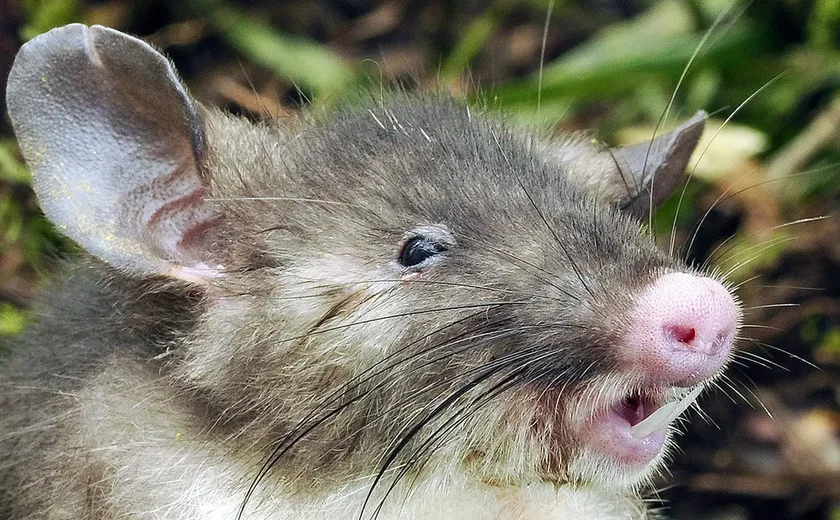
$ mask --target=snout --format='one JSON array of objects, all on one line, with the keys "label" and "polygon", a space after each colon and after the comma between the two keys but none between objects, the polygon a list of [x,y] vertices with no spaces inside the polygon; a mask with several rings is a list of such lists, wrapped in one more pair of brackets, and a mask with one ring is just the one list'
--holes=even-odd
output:
[{"label": "snout", "polygon": [[692,386],[713,376],[723,367],[729,357],[740,318],[740,311],[733,297],[721,283],[710,278],[681,273],[670,273],[661,276],[637,297],[635,306],[630,313],[626,336],[621,348],[623,361],[630,374],[639,374],[646,383],[684,387]]}]

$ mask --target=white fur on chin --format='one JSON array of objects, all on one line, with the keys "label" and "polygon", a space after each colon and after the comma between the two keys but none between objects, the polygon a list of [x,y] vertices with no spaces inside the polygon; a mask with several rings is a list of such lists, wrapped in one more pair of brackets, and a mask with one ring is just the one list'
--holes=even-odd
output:
[{"label": "white fur on chin", "polygon": [[[500,487],[472,482],[460,477],[430,476],[406,495],[398,490],[393,492],[377,516],[373,516],[379,501],[372,498],[365,511],[363,519],[375,518],[379,520],[653,520],[651,514],[644,509],[638,498],[586,487],[556,486],[547,482],[520,487]],[[312,502],[305,502],[295,498],[285,497],[275,491],[272,496],[254,497],[243,519],[256,518],[270,520],[350,520],[359,518],[360,507],[367,494],[368,486],[349,486],[342,491]],[[223,504],[210,502],[200,503],[195,511],[184,511],[180,519],[228,519],[234,517],[240,503],[241,497],[228,497]],[[222,498],[220,493],[203,490],[197,496]]]}]

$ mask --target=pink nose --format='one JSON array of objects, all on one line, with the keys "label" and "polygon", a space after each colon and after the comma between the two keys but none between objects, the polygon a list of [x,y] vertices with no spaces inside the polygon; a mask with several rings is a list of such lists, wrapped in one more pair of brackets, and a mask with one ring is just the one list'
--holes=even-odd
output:
[{"label": "pink nose", "polygon": [[740,310],[725,286],[712,279],[681,273],[671,273],[662,276],[640,294],[632,311],[622,351],[625,363],[631,367],[631,371],[644,376],[645,382],[678,386],[691,386],[715,374],[724,364],[729,356],[740,317]]}]

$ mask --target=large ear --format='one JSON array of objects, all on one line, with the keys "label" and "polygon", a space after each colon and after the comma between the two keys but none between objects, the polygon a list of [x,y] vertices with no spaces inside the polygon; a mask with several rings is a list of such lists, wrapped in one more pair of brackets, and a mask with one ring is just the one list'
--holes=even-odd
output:
[{"label": "large ear", "polygon": [[218,260],[209,248],[210,235],[220,220],[204,200],[210,185],[200,170],[205,147],[203,124],[197,109],[167,59],[143,41],[109,28],[72,24],[36,37],[21,48],[10,73],[7,90],[8,111],[23,154],[32,172],[34,188],[45,213],[58,229],[100,259],[128,273],[138,275],[158,274],[199,283],[206,282],[219,272]]},{"label": "large ear", "polygon": [[669,197],[679,185],[690,158],[702,134],[707,116],[701,111],[676,129],[653,140],[620,148],[608,149],[580,141],[567,141],[563,143],[544,145],[541,150],[547,154],[552,162],[559,162],[571,180],[603,201],[616,205],[638,218],[647,216],[652,208],[656,208]]}]

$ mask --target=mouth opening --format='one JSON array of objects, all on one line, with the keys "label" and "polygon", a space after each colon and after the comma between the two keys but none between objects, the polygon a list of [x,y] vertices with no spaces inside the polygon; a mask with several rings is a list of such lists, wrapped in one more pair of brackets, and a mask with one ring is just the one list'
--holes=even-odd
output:
[{"label": "mouth opening", "polygon": [[629,395],[619,402],[614,405],[612,411],[628,422],[631,427],[635,426],[645,420],[656,410],[661,407],[652,396],[646,393],[638,393]]},{"label": "mouth opening", "polygon": [[588,444],[591,449],[622,464],[633,467],[645,466],[652,462],[662,451],[671,423],[694,402],[702,389],[702,386],[698,386],[680,399],[666,401],[667,388],[653,388],[629,394],[612,403],[606,409],[596,413],[587,420]]}]

